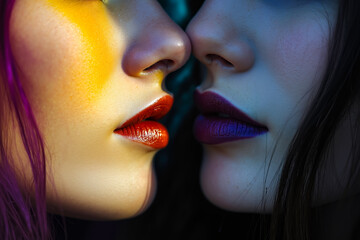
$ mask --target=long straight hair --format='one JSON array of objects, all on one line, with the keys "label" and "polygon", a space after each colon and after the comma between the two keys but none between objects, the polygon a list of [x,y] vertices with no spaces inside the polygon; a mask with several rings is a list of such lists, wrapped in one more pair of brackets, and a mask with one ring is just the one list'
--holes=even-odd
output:
[{"label": "long straight hair", "polygon": [[[46,207],[46,170],[44,145],[28,100],[24,92],[20,81],[17,76],[15,62],[11,50],[11,46],[9,34],[9,28],[11,14],[16,0],[0,0],[0,88],[1,92],[0,111],[0,194],[0,239],[49,239],[50,237],[47,220]],[[9,131],[14,130],[7,127],[5,119],[10,119],[18,126],[22,140],[28,159],[21,159],[21,161],[29,161],[31,168],[33,177],[32,188],[34,192],[31,197],[27,191],[22,191],[13,167],[14,155],[13,157],[8,146],[9,140]],[[9,109],[14,116],[9,116]]]},{"label": "long straight hair", "polygon": [[[331,142],[340,123],[359,99],[360,83],[360,15],[360,0],[340,0],[335,30],[330,41],[329,57],[327,65],[327,70],[318,92],[304,120],[291,143],[287,157],[283,167],[273,211],[271,234],[271,240],[288,239],[301,240],[310,239],[310,222],[312,214],[311,204],[316,188],[316,179],[330,149]],[[358,174],[359,160],[359,123],[353,126],[352,151],[349,160],[353,170],[348,180],[350,184]],[[359,121],[360,116],[356,116],[354,121]]]}]

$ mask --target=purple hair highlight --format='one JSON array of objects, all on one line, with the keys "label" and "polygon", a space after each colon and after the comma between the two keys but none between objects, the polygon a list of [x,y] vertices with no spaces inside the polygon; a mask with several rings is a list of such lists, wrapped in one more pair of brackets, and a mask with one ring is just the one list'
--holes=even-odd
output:
[{"label": "purple hair highlight", "polygon": [[[17,75],[15,63],[11,50],[9,31],[11,14],[16,0],[1,0],[0,5],[0,68],[1,73],[0,82],[5,92],[1,106],[4,110],[4,104],[9,104],[10,109],[14,110],[15,115],[19,128],[23,144],[26,151],[33,175],[33,198],[28,193],[28,191],[22,192],[12,165],[13,158],[6,146],[8,136],[4,133],[4,129],[1,129],[0,150],[0,239],[49,239],[50,237],[46,209],[46,166],[44,144],[29,102],[27,98]],[[0,116],[0,127],[5,129],[4,122],[4,114]]]}]

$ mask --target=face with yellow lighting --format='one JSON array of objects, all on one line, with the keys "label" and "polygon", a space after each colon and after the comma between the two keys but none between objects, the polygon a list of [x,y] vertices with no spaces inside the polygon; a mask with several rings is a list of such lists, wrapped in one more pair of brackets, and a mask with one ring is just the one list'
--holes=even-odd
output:
[{"label": "face with yellow lighting", "polygon": [[[19,77],[30,103],[45,143],[48,171],[47,200],[50,211],[55,211],[59,205],[68,216],[92,219],[117,219],[129,217],[139,214],[151,203],[156,186],[152,165],[152,159],[157,150],[166,145],[166,131],[159,123],[143,119],[162,117],[171,106],[171,98],[162,88],[162,82],[166,75],[182,66],[189,56],[190,48],[188,39],[184,33],[166,14],[155,0],[16,0],[10,23],[10,39]],[[165,142],[154,143],[143,134],[152,131],[161,135],[159,138]],[[21,177],[23,182],[29,182],[30,172]],[[18,143],[16,148],[20,155],[23,148]],[[19,138],[15,129],[15,139]],[[135,129],[135,132],[123,133]]]}]

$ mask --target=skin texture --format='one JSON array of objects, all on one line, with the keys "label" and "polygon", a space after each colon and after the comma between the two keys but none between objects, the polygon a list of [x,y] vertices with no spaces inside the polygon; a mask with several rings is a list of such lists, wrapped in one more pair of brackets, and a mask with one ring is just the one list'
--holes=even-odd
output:
[{"label": "skin texture", "polygon": [[[139,144],[114,133],[115,129],[158,99],[168,94],[161,88],[164,77],[184,64],[190,53],[190,44],[184,32],[172,22],[157,2],[152,0],[110,1],[104,2],[96,0],[17,0],[10,21],[10,39],[20,78],[45,141],[48,165],[48,185],[47,198],[50,211],[60,211],[69,216],[93,219],[119,219],[133,216],[142,212],[152,201],[156,187],[156,181],[152,167],[152,159],[157,150],[143,144]],[[31,175],[26,161],[20,160],[14,163],[25,189],[30,189]],[[24,154],[15,123],[13,135],[13,151],[19,155],[19,159],[24,159]]]},{"label": "skin texture", "polygon": [[[201,172],[201,183],[204,193],[211,202],[227,210],[248,212],[271,211],[276,185],[281,172],[281,166],[289,145],[321,81],[325,71],[330,33],[335,24],[337,1],[326,0],[322,1],[308,0],[298,1],[246,0],[228,0],[225,5],[221,0],[207,0],[186,29],[192,43],[194,55],[204,64],[206,70],[205,79],[199,87],[200,92],[212,91],[222,96],[257,122],[265,125],[270,130],[265,134],[254,138],[212,145],[204,145],[204,156]],[[324,169],[326,173],[323,179],[324,186],[319,192],[318,203],[328,202],[337,198],[344,183],[342,179],[346,172],[343,159],[349,151],[348,141],[350,134],[349,122],[346,118],[337,132],[334,142],[334,153]]]}]

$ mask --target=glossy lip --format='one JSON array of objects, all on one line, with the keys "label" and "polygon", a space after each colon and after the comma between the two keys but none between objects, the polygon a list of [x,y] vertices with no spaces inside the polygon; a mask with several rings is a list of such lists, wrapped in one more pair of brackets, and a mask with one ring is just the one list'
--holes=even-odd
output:
[{"label": "glossy lip", "polygon": [[155,149],[160,149],[166,147],[168,143],[169,139],[169,135],[167,130],[165,126],[158,122],[154,121],[159,119],[166,115],[170,110],[173,103],[173,99],[170,95],[166,95],[157,100],[149,106],[141,111],[121,125],[119,128],[115,129],[114,133],[121,135],[129,140],[149,146]]},{"label": "glossy lip", "polygon": [[195,91],[194,98],[196,105],[201,113],[194,122],[194,134],[198,141],[207,144],[216,144],[244,139],[252,138],[268,132],[268,129],[265,125],[261,124],[254,120],[237,108],[227,100],[221,96],[213,92],[209,91],[202,93]]}]

